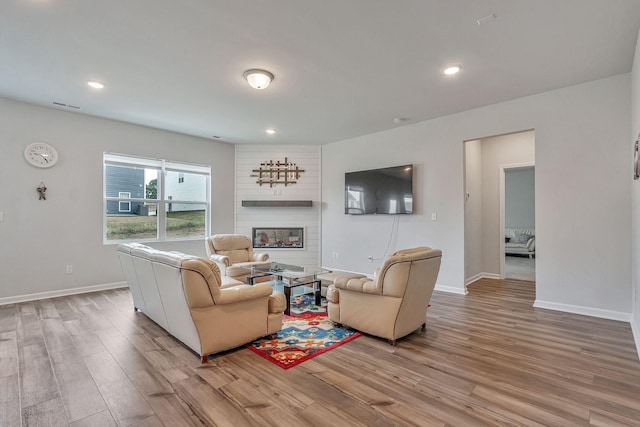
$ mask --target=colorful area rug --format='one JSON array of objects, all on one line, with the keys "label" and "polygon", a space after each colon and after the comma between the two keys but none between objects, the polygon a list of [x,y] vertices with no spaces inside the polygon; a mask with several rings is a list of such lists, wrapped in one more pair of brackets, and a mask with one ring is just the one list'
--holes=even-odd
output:
[{"label": "colorful area rug", "polygon": [[253,342],[248,345],[249,349],[284,369],[288,369],[356,338],[362,333],[345,328],[337,327],[327,318],[326,307],[319,307],[313,304],[313,297],[309,295],[303,295],[293,298],[291,306],[291,316],[283,316],[283,327],[275,339],[264,338]]}]

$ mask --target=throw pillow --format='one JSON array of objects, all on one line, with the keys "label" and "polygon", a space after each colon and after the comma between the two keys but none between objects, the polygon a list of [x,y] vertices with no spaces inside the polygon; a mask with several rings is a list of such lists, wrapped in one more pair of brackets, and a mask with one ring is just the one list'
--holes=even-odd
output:
[{"label": "throw pillow", "polygon": [[517,243],[522,243],[526,244],[531,237],[530,235],[526,234],[518,234],[520,235],[516,236]]}]

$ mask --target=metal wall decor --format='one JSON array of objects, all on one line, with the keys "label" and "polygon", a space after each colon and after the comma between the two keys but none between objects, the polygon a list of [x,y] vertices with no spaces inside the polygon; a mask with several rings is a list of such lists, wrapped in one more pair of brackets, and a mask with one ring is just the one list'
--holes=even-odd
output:
[{"label": "metal wall decor", "polygon": [[634,163],[633,176],[634,180],[638,180],[640,177],[640,158],[639,147],[640,135],[639,133],[638,138],[635,142],[634,147]]},{"label": "metal wall decor", "polygon": [[284,184],[285,187],[296,183],[300,177],[300,174],[306,170],[301,169],[294,163],[289,161],[286,156],[283,162],[279,160],[274,162],[273,160],[266,161],[260,164],[260,168],[251,170],[255,174],[249,175],[252,177],[256,177],[259,179],[255,182],[261,186],[267,184],[271,187],[278,184]]},{"label": "metal wall decor", "polygon": [[47,188],[43,182],[40,182],[40,184],[36,189],[39,194],[39,200],[46,200],[46,194]]}]

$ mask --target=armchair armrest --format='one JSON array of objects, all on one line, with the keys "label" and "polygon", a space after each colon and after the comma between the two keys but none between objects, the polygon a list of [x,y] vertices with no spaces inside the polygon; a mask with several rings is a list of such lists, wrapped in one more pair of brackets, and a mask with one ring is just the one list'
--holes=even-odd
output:
[{"label": "armchair armrest", "polygon": [[378,295],[382,293],[382,289],[378,287],[378,281],[367,278],[360,278],[350,279],[347,277],[337,277],[334,282],[335,288],[347,290],[355,292],[365,293],[370,294],[376,294]]},{"label": "armchair armrest", "polygon": [[252,252],[252,259],[249,261],[260,262],[267,261],[269,257],[269,254],[267,253],[256,252]]},{"label": "armchair armrest", "polygon": [[228,256],[225,255],[213,254],[209,256],[210,260],[225,267],[229,267],[231,264],[231,262]]},{"label": "armchair armrest", "polygon": [[264,283],[253,286],[247,285],[239,285],[220,289],[220,293],[215,302],[215,303],[220,305],[231,304],[248,300],[264,298],[267,299],[272,294],[273,290],[269,284]]},{"label": "armchair armrest", "polygon": [[286,300],[284,294],[280,292],[274,292],[269,296],[268,307],[268,313],[281,313],[285,311],[286,307]]}]

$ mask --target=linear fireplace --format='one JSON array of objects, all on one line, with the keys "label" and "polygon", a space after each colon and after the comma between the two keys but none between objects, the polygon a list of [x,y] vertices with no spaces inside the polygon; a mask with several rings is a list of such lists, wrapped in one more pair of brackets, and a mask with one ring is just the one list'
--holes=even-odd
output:
[{"label": "linear fireplace", "polygon": [[254,227],[252,230],[252,234],[253,248],[267,248],[272,249],[291,248],[300,249],[304,248],[304,227],[281,227],[277,228],[271,227]]}]

